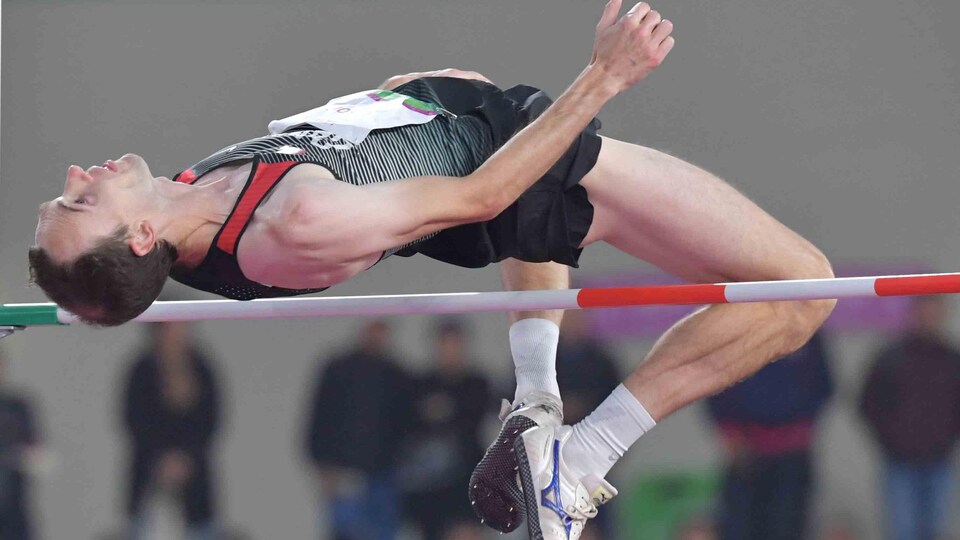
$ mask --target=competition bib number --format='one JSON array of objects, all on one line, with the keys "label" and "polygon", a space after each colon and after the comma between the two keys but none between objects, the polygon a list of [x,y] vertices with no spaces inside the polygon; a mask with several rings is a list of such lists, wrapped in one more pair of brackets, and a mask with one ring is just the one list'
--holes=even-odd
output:
[{"label": "competition bib number", "polygon": [[440,114],[456,118],[453,114],[433,104],[387,90],[378,89],[360,92],[337,98],[320,107],[279,120],[271,121],[268,126],[270,134],[280,134],[292,128],[308,126],[327,131],[355,144],[362,142],[372,130],[427,123]]}]

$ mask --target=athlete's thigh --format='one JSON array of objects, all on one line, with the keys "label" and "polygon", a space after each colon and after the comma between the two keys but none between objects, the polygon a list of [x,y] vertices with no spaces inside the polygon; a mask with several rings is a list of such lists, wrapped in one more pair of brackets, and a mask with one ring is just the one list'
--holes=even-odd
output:
[{"label": "athlete's thigh", "polygon": [[634,256],[691,281],[729,281],[786,279],[812,277],[809,271],[823,269],[822,254],[801,236],[789,229],[719,178],[689,163],[652,149],[604,137],[597,165],[581,182],[595,208],[594,223],[585,243],[602,240]]}]

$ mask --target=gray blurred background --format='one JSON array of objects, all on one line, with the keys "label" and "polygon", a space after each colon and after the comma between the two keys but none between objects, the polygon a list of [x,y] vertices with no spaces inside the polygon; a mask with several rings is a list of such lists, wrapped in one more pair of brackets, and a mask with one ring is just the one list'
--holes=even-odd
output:
[{"label": "gray blurred background", "polygon": [[[375,86],[391,74],[450,67],[480,71],[503,86],[526,82],[558,95],[587,62],[602,0],[436,1],[351,2],[7,1],[2,16],[2,143],[0,175],[0,302],[43,301],[41,293],[26,286],[26,252],[32,241],[38,203],[58,195],[68,164],[87,166],[133,151],[144,156],[156,174],[173,175],[227,144],[261,135],[269,121],[321,104],[331,97]],[[960,33],[960,3],[943,0],[807,0],[803,2],[664,0],[653,4],[676,24],[676,49],[650,78],[612,102],[601,115],[605,135],[665,150],[714,171],[820,247],[835,261],[919,260],[945,272],[960,269],[960,212]],[[221,443],[225,517],[258,538],[310,538],[316,526],[316,498],[299,449],[300,425],[317,353],[337,348],[355,331],[355,319],[277,322],[210,322],[197,329],[217,357],[231,409]],[[42,408],[44,433],[59,462],[37,485],[35,500],[45,538],[90,538],[119,524],[124,453],[116,410],[123,363],[142,338],[141,328],[131,325],[117,329],[36,329],[2,341],[16,384],[31,389]],[[850,515],[869,539],[880,536],[875,470],[876,454],[852,410],[868,354],[876,347],[876,335],[853,335],[834,341],[839,394],[828,410],[818,455],[821,468],[815,515]],[[498,289],[497,268],[469,272],[416,258],[390,261],[334,291],[339,295]],[[663,423],[636,446],[618,474],[683,467],[710,467],[719,457],[701,413],[694,407]],[[473,316],[482,370],[499,379],[512,374],[504,315]],[[427,356],[426,317],[396,319],[397,348],[413,360]],[[644,265],[598,245],[587,250],[578,273],[645,270]],[[613,342],[626,368],[641,358],[649,342]],[[204,298],[178,289],[176,295]]]}]

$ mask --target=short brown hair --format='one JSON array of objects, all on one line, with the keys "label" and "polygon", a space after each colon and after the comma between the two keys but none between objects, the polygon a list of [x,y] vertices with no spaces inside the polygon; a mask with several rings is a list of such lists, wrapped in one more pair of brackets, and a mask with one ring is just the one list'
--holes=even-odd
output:
[{"label": "short brown hair", "polygon": [[86,323],[102,326],[116,326],[135,318],[150,306],[159,295],[177,257],[176,248],[167,241],[159,240],[151,252],[143,256],[137,256],[127,244],[129,228],[120,225],[114,232],[88,252],[69,263],[59,263],[53,260],[47,251],[35,245],[29,252],[30,280],[41,288],[48,297],[60,306],[77,315]]}]

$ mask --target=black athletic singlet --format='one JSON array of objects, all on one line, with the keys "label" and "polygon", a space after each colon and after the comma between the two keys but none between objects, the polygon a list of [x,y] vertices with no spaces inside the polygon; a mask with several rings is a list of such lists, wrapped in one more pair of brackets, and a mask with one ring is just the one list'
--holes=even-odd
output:
[{"label": "black athletic singlet", "polygon": [[[170,277],[191,287],[238,300],[306,294],[325,289],[289,289],[267,286],[245,278],[235,257],[240,239],[259,205],[292,168],[303,163],[313,163],[330,170],[337,179],[356,185],[427,175],[462,177],[476,169],[506,140],[549,105],[549,99],[532,87],[516,87],[504,92],[491,85],[457,79],[432,78],[413,81],[395,91],[431,103],[457,114],[457,118],[441,116],[422,124],[375,130],[357,145],[321,129],[293,130],[228,146],[174,177],[174,181],[191,184],[221,166],[251,163],[252,168],[242,192],[202,262],[193,269],[174,269]],[[490,222],[455,227],[383,253],[409,256],[418,253],[459,266],[478,267],[510,257],[536,262],[552,260],[575,266],[580,244],[592,219],[592,210],[583,188],[576,184],[594,165],[600,144],[595,125],[586,130],[554,168],[505,212]]]}]

